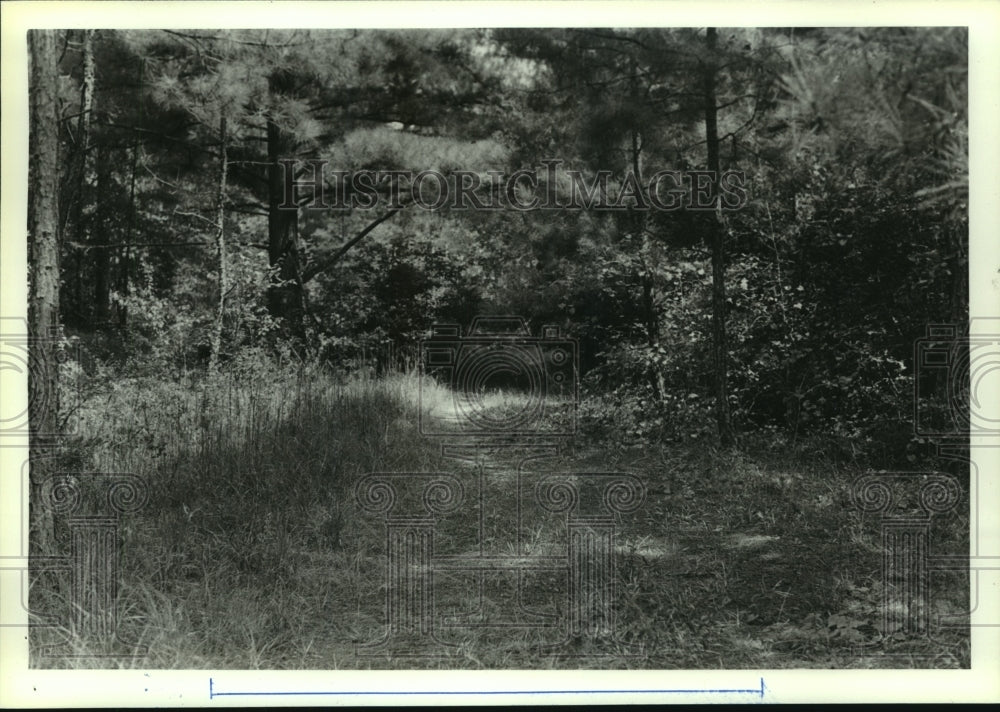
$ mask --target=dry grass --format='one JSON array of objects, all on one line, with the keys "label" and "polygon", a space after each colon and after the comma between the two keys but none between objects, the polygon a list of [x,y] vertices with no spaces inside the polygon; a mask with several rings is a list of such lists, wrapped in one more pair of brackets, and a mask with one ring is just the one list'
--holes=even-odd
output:
[{"label": "dry grass", "polygon": [[[578,441],[561,459],[536,466],[560,471],[630,471],[644,479],[650,492],[643,508],[620,519],[615,557],[619,643],[578,641],[556,653],[539,647],[552,636],[528,629],[460,628],[442,633],[453,645],[440,658],[358,657],[354,644],[377,639],[383,630],[385,531],[379,518],[361,513],[353,498],[353,486],[365,473],[454,471],[473,483],[475,469],[443,459],[435,443],[420,435],[418,411],[455,404],[449,389],[409,373],[379,379],[340,379],[319,370],[258,367],[190,381],[120,380],[89,396],[81,414],[84,425],[74,458],[80,471],[132,471],[149,484],[150,503],[124,523],[116,658],[92,658],[94,644],[68,625],[32,630],[35,666],[187,668],[534,668],[961,667],[969,665],[967,630],[897,641],[888,657],[879,629],[879,523],[850,509],[846,493],[856,473],[810,464],[701,450],[619,449],[609,456]],[[566,550],[561,518],[541,515],[521,533],[523,552],[511,551],[503,525],[515,500],[517,462],[509,448],[489,456],[496,501],[485,504],[487,547],[502,553],[553,554]],[[481,617],[509,615],[514,582],[495,575],[441,574],[436,602],[442,616],[477,613],[469,593],[483,586]],[[471,505],[440,521],[437,551],[459,553],[477,550],[479,510]],[[521,585],[539,611],[560,614],[564,580],[554,574],[526,574]],[[935,611],[952,614],[967,609],[967,581],[933,579]],[[59,586],[35,587],[31,602],[40,612],[65,613],[67,603]],[[936,551],[964,551],[962,530],[957,524],[935,535]],[[496,393],[483,401],[498,414],[524,405],[523,397]],[[51,644],[78,657],[40,657],[38,651]]]}]

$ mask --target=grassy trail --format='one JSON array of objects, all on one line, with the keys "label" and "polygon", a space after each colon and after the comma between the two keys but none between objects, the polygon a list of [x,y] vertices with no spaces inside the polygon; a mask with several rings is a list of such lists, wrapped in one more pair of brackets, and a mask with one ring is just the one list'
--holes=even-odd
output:
[{"label": "grassy trail", "polygon": [[[900,636],[887,647],[882,624],[881,537],[878,519],[852,508],[849,491],[858,472],[842,464],[654,445],[597,449],[580,438],[569,438],[561,452],[528,459],[528,442],[485,438],[475,433],[441,440],[421,435],[421,412],[457,407],[450,391],[421,389],[413,376],[343,383],[318,373],[290,374],[278,371],[190,384],[153,381],[115,384],[109,391],[89,394],[72,470],[133,472],[150,484],[149,503],[140,513],[122,522],[122,554],[115,658],[92,658],[97,646],[70,624],[32,630],[33,664],[41,667],[252,668],[751,668],[962,667],[969,665],[967,629]],[[600,516],[615,525],[612,545],[589,553],[590,561],[606,561],[613,581],[614,635],[566,637],[567,620],[576,615],[568,575],[568,522],[576,516]],[[435,478],[398,477],[398,473],[443,473],[458,483],[463,497],[433,520],[433,557],[390,560],[386,513],[364,511],[357,500],[357,484],[370,473],[397,473],[396,516],[426,516],[426,507],[448,504],[440,486],[426,499],[426,485]],[[428,637],[419,635],[390,649],[360,651],[357,646],[378,641],[387,630],[387,573],[394,566],[412,584],[429,565],[433,570],[433,607],[407,612],[408,621],[431,620],[440,644],[426,656]],[[573,510],[544,508],[537,486],[554,473],[630,473],[643,483],[646,497],[631,512],[607,512],[601,486],[576,478],[578,500]],[[933,615],[961,616],[968,606],[964,573],[931,578]],[[66,611],[67,589],[57,584],[32,591],[32,605],[40,611]],[[960,523],[935,529],[935,551],[967,551]],[[78,657],[48,657],[38,654],[50,644]]]}]

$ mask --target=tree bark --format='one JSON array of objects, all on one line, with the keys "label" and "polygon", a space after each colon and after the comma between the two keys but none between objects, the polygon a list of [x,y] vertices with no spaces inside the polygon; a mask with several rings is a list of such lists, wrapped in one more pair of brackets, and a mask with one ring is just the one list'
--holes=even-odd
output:
[{"label": "tree bark", "polygon": [[[127,300],[130,290],[131,241],[137,213],[135,202],[137,169],[140,144],[139,131],[133,131],[134,137],[131,152],[131,167],[128,216],[124,237],[123,248],[119,254],[119,305],[118,318],[123,340],[127,341],[128,337],[127,331],[128,315]],[[143,89],[144,67],[144,61],[140,61],[138,72],[138,95],[140,99],[138,109],[139,122],[142,122],[142,105],[141,98]]]},{"label": "tree bark", "polygon": [[[656,308],[653,293],[653,285],[648,272],[642,279],[642,296],[646,334],[651,353],[655,353],[659,344],[659,318]],[[658,365],[654,365],[649,372],[649,382],[656,400],[662,401],[665,389],[664,376],[662,369]]]},{"label": "tree bark", "polygon": [[714,207],[709,223],[712,270],[712,355],[717,426],[721,445],[726,448],[732,446],[736,440],[728,399],[728,361],[725,314],[726,303],[725,290],[725,256],[724,233],[721,217],[721,206],[718,187],[720,168],[716,91],[717,34],[715,28],[708,28],[706,36],[707,58],[704,69],[704,80],[705,122],[708,166],[711,176],[711,196]]},{"label": "tree bark", "polygon": [[86,257],[83,246],[86,241],[87,226],[83,218],[83,206],[87,199],[87,187],[92,178],[92,162],[90,154],[90,130],[93,112],[95,69],[93,50],[94,30],[80,30],[82,62],[82,75],[80,89],[80,109],[77,119],[77,128],[74,146],[72,150],[72,165],[67,177],[67,185],[60,192],[60,241],[73,243],[73,285],[70,311],[63,313],[64,321],[72,316],[76,323],[86,323],[92,315],[92,310],[87,308],[83,299],[83,267]]},{"label": "tree bark", "polygon": [[950,263],[951,277],[950,313],[952,323],[964,328],[968,324],[970,308],[968,258],[968,231],[966,225],[952,223],[947,230],[947,234],[953,237]]},{"label": "tree bark", "polygon": [[78,243],[85,243],[82,215],[82,209],[86,198],[85,193],[88,171],[90,143],[90,127],[94,108],[95,68],[93,49],[93,30],[82,30],[82,75],[80,93],[80,112],[77,118],[77,136],[75,148],[73,153],[72,182],[70,189],[71,203],[66,220],[63,221],[63,236],[71,236]]},{"label": "tree bark", "polygon": [[225,202],[226,198],[228,162],[227,153],[227,121],[224,115],[220,120],[220,158],[219,183],[217,201],[217,223],[216,246],[219,274],[219,294],[215,327],[212,344],[209,369],[214,371],[217,367],[221,348],[226,296],[229,289],[225,240]]},{"label": "tree bark", "polygon": [[307,282],[334,266],[343,258],[346,253],[381,224],[405,208],[406,204],[399,207],[392,208],[371,222],[338,249],[333,254],[306,267],[302,277],[302,282]]},{"label": "tree bark", "polygon": [[110,276],[111,250],[109,246],[114,243],[110,217],[111,165],[108,154],[109,148],[102,142],[98,142],[96,149],[96,161],[97,183],[95,221],[90,232],[90,245],[101,245],[88,250],[93,256],[94,282],[94,322],[100,328],[107,328],[109,319],[111,282]]},{"label": "tree bark", "polygon": [[[659,316],[655,308],[654,287],[651,274],[653,267],[646,262],[646,255],[642,255],[642,268],[643,272],[641,280],[642,292],[643,317],[648,345],[653,352],[659,344]],[[631,130],[631,168],[639,185],[644,185],[641,154],[642,148],[642,137],[638,130]],[[662,401],[664,389],[663,374],[659,367],[654,365],[648,369],[649,384],[657,401]],[[634,210],[636,236],[640,245],[645,246],[647,241],[646,230],[648,219],[648,210]],[[636,81],[635,77],[636,67],[633,61],[632,70],[632,101],[639,101],[635,87]]]},{"label": "tree bark", "polygon": [[59,314],[59,251],[58,76],[56,31],[34,30],[28,34],[30,64],[29,189],[28,223],[29,289],[28,317],[30,342],[29,395],[29,455],[31,481],[30,494],[31,523],[36,535],[37,551],[49,551],[53,538],[53,514],[42,498],[42,484],[47,473],[45,453],[53,446],[58,427],[59,374],[57,357]]},{"label": "tree bark", "polygon": [[297,241],[298,207],[282,207],[287,201],[294,202],[294,174],[278,161],[289,156],[289,143],[284,131],[270,118],[267,122],[268,178],[268,256],[272,274],[268,292],[268,309],[271,315],[283,323],[292,337],[303,339],[305,310]]}]

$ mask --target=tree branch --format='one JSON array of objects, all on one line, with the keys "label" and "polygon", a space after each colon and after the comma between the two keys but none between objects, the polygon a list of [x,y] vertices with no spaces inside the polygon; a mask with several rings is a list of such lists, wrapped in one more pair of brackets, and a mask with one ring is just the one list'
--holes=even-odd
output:
[{"label": "tree branch", "polygon": [[353,247],[377,227],[403,209],[406,205],[391,209],[372,222],[329,257],[311,266],[303,271],[302,278],[303,283],[307,282],[319,274],[333,266]]}]

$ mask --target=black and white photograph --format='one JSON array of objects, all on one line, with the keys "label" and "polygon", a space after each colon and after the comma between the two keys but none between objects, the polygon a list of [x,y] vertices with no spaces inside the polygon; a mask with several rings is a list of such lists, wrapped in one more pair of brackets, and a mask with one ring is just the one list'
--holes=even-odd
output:
[{"label": "black and white photograph", "polygon": [[[178,3],[169,15],[141,3],[48,3],[5,3],[3,109],[3,299],[0,324],[3,586],[4,706],[97,704],[103,683],[85,694],[40,680],[118,680],[142,704],[482,704],[929,700],[929,672],[967,676],[939,688],[944,700],[997,701],[997,449],[1000,445],[1000,296],[997,256],[997,149],[969,127],[995,138],[997,56],[976,54],[996,34],[997,6],[955,3],[962,10],[882,13],[794,14],[696,11],[692,3],[287,3]],[[813,671],[825,687],[781,687],[791,671]],[[183,699],[164,681],[183,670]],[[875,675],[863,688],[844,683],[861,671]]]}]

